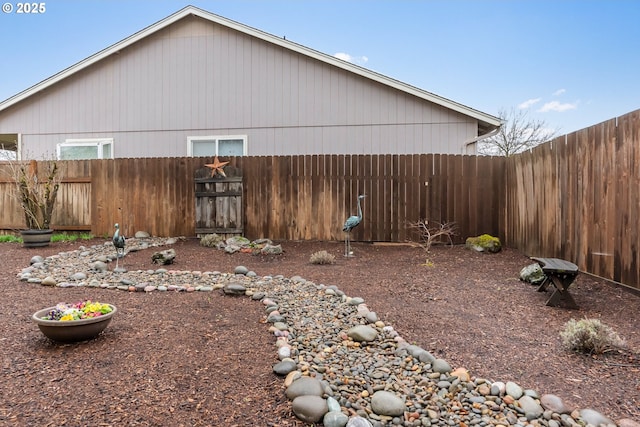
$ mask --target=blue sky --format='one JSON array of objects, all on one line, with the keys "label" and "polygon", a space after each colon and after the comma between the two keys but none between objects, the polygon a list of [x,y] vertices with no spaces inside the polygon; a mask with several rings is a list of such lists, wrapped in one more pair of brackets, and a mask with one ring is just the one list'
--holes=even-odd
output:
[{"label": "blue sky", "polygon": [[1,0],[3,10],[12,9],[10,13],[0,12],[0,55],[3,63],[0,73],[0,101],[5,99],[173,13],[189,4],[331,55],[339,54],[357,64],[484,112],[495,115],[502,109],[527,108],[531,118],[543,120],[551,127],[565,134],[640,108],[640,2],[616,0],[583,1],[563,0],[509,0],[352,1],[278,1],[274,0],[248,1],[149,0],[145,1],[93,0],[50,0],[44,2],[45,12],[38,14],[17,14],[18,2]]}]

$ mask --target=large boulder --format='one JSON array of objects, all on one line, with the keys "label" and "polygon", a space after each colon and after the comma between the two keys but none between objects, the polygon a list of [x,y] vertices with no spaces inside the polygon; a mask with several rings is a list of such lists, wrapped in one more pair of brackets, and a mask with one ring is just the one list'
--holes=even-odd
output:
[{"label": "large boulder", "polygon": [[466,247],[480,252],[496,253],[501,251],[501,243],[499,238],[492,236],[488,234],[484,234],[476,237],[471,237],[467,238],[466,243]]}]

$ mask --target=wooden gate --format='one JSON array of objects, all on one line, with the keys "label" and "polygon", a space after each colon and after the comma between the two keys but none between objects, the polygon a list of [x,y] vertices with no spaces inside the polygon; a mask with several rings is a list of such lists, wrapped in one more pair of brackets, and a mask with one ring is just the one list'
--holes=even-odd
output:
[{"label": "wooden gate", "polygon": [[211,169],[207,168],[198,169],[195,174],[195,199],[196,207],[195,212],[196,220],[195,231],[198,236],[215,233],[224,237],[228,237],[243,234],[243,206],[242,202],[243,188],[242,178],[237,168],[228,167],[223,171],[228,176],[224,177],[218,174],[211,176]]}]

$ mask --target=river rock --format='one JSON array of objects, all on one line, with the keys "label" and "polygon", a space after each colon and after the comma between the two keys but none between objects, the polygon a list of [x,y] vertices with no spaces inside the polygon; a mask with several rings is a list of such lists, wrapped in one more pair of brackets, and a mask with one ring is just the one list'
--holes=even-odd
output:
[{"label": "river rock", "polygon": [[229,295],[245,295],[246,289],[242,284],[233,282],[225,285],[223,289],[224,294]]},{"label": "river rock", "polygon": [[345,427],[350,419],[346,415],[339,411],[329,411],[324,415],[323,419],[323,423],[324,427]]},{"label": "river rock", "polygon": [[448,362],[447,362],[443,359],[435,359],[432,363],[432,368],[434,372],[443,373],[447,373],[451,372],[452,369]]},{"label": "river rock", "polygon": [[234,272],[235,274],[246,275],[249,271],[247,267],[240,265],[235,267]]},{"label": "river rock", "polygon": [[282,375],[282,376],[286,375],[295,370],[296,370],[297,366],[297,365],[294,361],[289,359],[290,360],[284,360],[274,365],[273,370],[277,375]]},{"label": "river rock", "polygon": [[299,396],[308,395],[322,396],[324,392],[323,387],[320,381],[314,378],[308,377],[301,377],[296,380],[286,389],[285,393],[288,399],[292,400]]},{"label": "river rock", "polygon": [[522,397],[524,391],[523,390],[519,385],[514,382],[510,381],[506,382],[506,386],[505,390],[507,394],[508,395],[512,397],[516,400],[520,399],[520,397]]},{"label": "river rock", "polygon": [[362,342],[367,342],[374,341],[377,336],[377,331],[371,327],[366,325],[358,325],[351,328],[347,331],[347,336],[351,338],[355,341]]},{"label": "river rock", "polygon": [[592,409],[582,409],[579,411],[580,417],[585,423],[594,425],[595,426],[599,426],[603,424],[606,425],[617,425],[611,419]]},{"label": "river rock", "polygon": [[47,276],[42,280],[41,284],[45,286],[54,286],[57,284],[56,280],[52,277],[51,276]]},{"label": "river rock", "polygon": [[37,256],[33,256],[30,261],[30,265],[31,265],[44,262],[44,258],[42,256],[36,255]]},{"label": "river rock", "polygon": [[341,407],[338,401],[334,398],[330,396],[327,399],[327,403],[329,412],[339,412],[341,411]]},{"label": "river rock", "polygon": [[530,421],[534,419],[538,418],[542,415],[544,411],[542,407],[535,399],[530,396],[525,395],[521,397],[518,401],[520,407],[525,414],[526,418]]},{"label": "river rock", "polygon": [[84,280],[88,277],[87,276],[84,272],[79,272],[75,273],[69,278],[74,281],[79,281]]},{"label": "river rock", "polygon": [[405,410],[405,400],[390,392],[382,390],[374,393],[371,399],[371,408],[377,415],[398,416],[403,414]]},{"label": "river rock", "polygon": [[326,401],[322,397],[313,395],[302,395],[295,398],[292,403],[292,409],[295,415],[301,420],[308,423],[316,423],[323,419],[324,415],[328,412]]},{"label": "river rock", "polygon": [[108,270],[107,265],[105,262],[100,261],[96,261],[89,264],[89,268],[96,271],[106,271]]},{"label": "river rock", "polygon": [[359,416],[355,416],[350,418],[346,426],[347,427],[373,427],[371,423],[365,418]]},{"label": "river rock", "polygon": [[565,405],[561,398],[555,395],[551,394],[544,394],[540,400],[541,404],[545,409],[550,410],[555,413],[562,414],[569,414],[572,410]]}]

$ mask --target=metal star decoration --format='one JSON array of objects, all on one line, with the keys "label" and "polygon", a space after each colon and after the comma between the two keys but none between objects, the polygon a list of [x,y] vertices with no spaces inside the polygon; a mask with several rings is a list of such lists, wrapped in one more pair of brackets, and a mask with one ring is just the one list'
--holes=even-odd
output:
[{"label": "metal star decoration", "polygon": [[210,164],[205,164],[205,166],[211,169],[211,177],[214,177],[218,172],[221,176],[226,177],[226,175],[224,172],[223,167],[229,163],[230,162],[220,162],[217,156],[216,156],[214,160],[214,163]]}]

